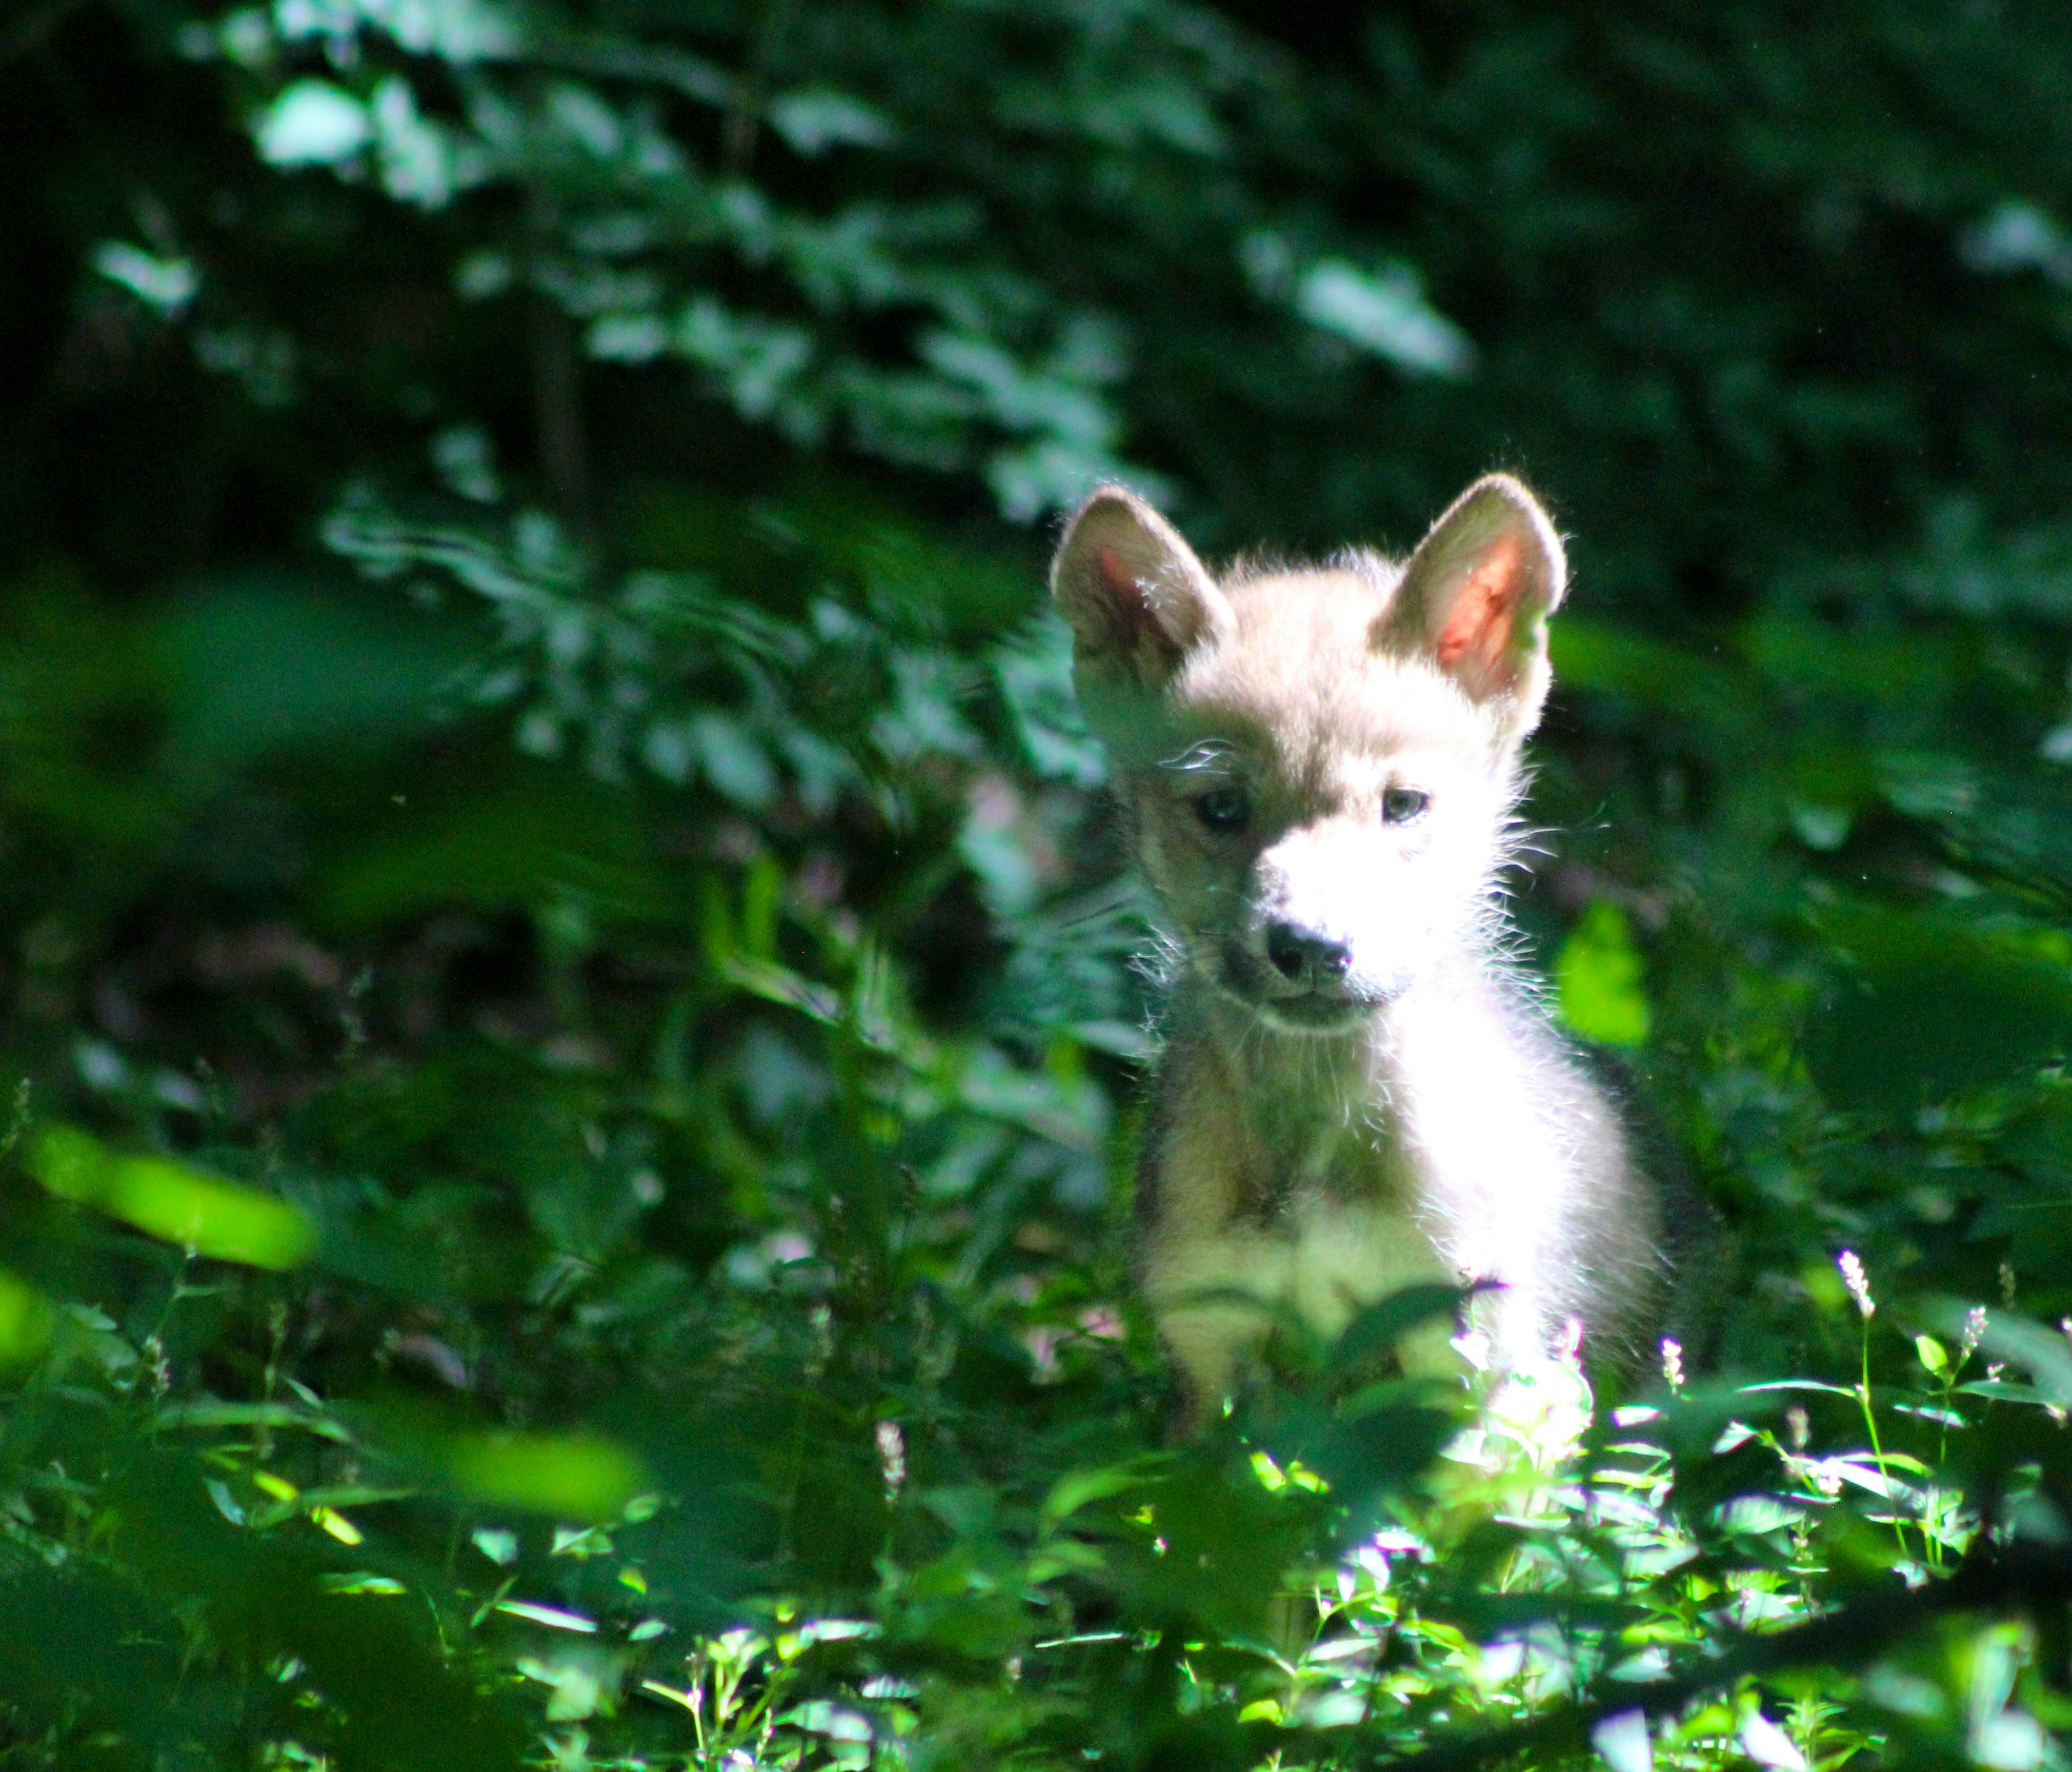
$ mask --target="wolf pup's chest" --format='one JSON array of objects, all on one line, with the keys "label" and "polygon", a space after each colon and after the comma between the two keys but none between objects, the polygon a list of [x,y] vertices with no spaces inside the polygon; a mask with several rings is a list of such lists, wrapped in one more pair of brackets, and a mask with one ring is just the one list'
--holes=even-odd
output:
[{"label": "wolf pup's chest", "polygon": [[1277,1319],[1293,1319],[1327,1342],[1363,1308],[1409,1285],[1462,1277],[1445,1250],[1445,1227],[1387,1104],[1370,1096],[1346,1100],[1339,1092],[1290,1079],[1231,1078],[1215,1048],[1195,1046],[1172,1054],[1160,1084],[1159,1124],[1148,1144],[1141,1170],[1140,1272],[1147,1297],[1183,1366],[1211,1388],[1229,1379],[1229,1353]]}]

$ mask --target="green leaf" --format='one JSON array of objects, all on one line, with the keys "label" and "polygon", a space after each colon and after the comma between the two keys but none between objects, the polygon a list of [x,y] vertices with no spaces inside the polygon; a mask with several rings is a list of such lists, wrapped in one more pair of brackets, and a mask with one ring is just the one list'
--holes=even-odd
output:
[{"label": "green leaf", "polygon": [[1112,1497],[1141,1486],[1164,1461],[1160,1455],[1153,1454],[1125,1463],[1068,1473],[1056,1481],[1042,1505],[1040,1515],[1046,1526],[1054,1527],[1090,1503]]},{"label": "green leaf", "polygon": [[617,1443],[595,1434],[499,1432],[455,1436],[445,1446],[442,1462],[453,1486],[472,1501],[569,1519],[595,1522],[615,1519],[648,1480],[640,1462]]},{"label": "green leaf", "polygon": [[13,1274],[0,1269],[0,1371],[18,1371],[35,1363],[49,1346],[56,1319],[52,1305],[40,1291]]},{"label": "green leaf", "polygon": [[1404,1334],[1436,1318],[1453,1316],[1469,1297],[1471,1289],[1433,1282],[1403,1288],[1361,1310],[1347,1325],[1330,1351],[1328,1367],[1336,1375],[1355,1372],[1379,1355],[1390,1351]]},{"label": "green leaf", "polygon": [[[2043,1398],[2059,1408],[2072,1407],[2072,1347],[2065,1334],[2004,1307],[1989,1308],[1978,1344],[1988,1358],[2017,1366],[2027,1371]],[[1935,1299],[1920,1306],[1921,1316],[1950,1333],[1962,1334],[1971,1305],[1951,1299]],[[1965,1386],[1967,1392],[1980,1390],[1979,1386]]]},{"label": "green leaf", "polygon": [[226,1427],[258,1426],[298,1429],[339,1443],[351,1443],[351,1433],[341,1424],[301,1406],[282,1404],[242,1404],[202,1400],[166,1406],[153,1418],[156,1427],[169,1429],[206,1430]]},{"label": "green leaf", "polygon": [[229,1182],[170,1157],[114,1153],[84,1130],[58,1124],[44,1128],[32,1144],[27,1163],[31,1174],[55,1195],[94,1208],[149,1234],[209,1257],[271,1268],[290,1268],[308,1258],[316,1243],[314,1229],[300,1211],[274,1196]]},{"label": "green leaf", "polygon": [[1651,1011],[1643,986],[1643,962],[1633,942],[1626,915],[1616,903],[1601,899],[1593,902],[1559,949],[1554,968],[1559,1014],[1564,1023],[1582,1038],[1602,1044],[1633,1047],[1646,1042],[1651,1025]]}]

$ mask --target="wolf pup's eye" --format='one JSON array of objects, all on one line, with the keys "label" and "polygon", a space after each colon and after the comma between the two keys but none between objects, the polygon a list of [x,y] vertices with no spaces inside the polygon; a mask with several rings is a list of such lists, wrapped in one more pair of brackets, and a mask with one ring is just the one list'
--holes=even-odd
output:
[{"label": "wolf pup's eye", "polygon": [[1194,809],[1201,823],[1210,831],[1227,835],[1241,829],[1248,820],[1251,808],[1246,791],[1237,786],[1222,786],[1202,794],[1193,800]]},{"label": "wolf pup's eye", "polygon": [[1404,824],[1417,819],[1428,809],[1432,796],[1422,790],[1397,787],[1386,790],[1383,797],[1382,811],[1384,822],[1390,824]]}]

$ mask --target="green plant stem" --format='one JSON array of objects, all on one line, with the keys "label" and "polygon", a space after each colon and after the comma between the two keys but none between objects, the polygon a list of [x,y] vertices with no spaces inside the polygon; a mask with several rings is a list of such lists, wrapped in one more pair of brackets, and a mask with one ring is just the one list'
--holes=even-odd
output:
[{"label": "green plant stem", "polygon": [[[1867,1316],[1862,1318],[1859,1395],[1875,1464],[1886,1485],[1888,1501],[1892,1499],[1893,1480],[1888,1470],[1874,1415],[1868,1371],[1869,1319]],[[1906,1541],[1903,1523],[1895,1517],[1893,1523],[1896,1540],[1902,1556],[1910,1554]],[[1927,1542],[1927,1534],[1924,1527],[1924,1548]]]}]

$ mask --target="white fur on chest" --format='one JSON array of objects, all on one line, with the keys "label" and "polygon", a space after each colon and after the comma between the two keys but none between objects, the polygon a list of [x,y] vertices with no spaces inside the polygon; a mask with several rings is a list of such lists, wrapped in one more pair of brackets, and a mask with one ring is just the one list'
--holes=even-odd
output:
[{"label": "white fur on chest", "polygon": [[1498,1282],[1506,1289],[1486,1312],[1491,1332],[1516,1357],[1549,1332],[1552,1282],[1564,1264],[1564,1229],[1576,1206],[1581,1145],[1592,1130],[1595,1102],[1565,1071],[1524,1046],[1486,997],[1435,993],[1403,1005],[1392,1030],[1406,1159],[1417,1176],[1423,1216],[1446,1264],[1462,1276]]}]

